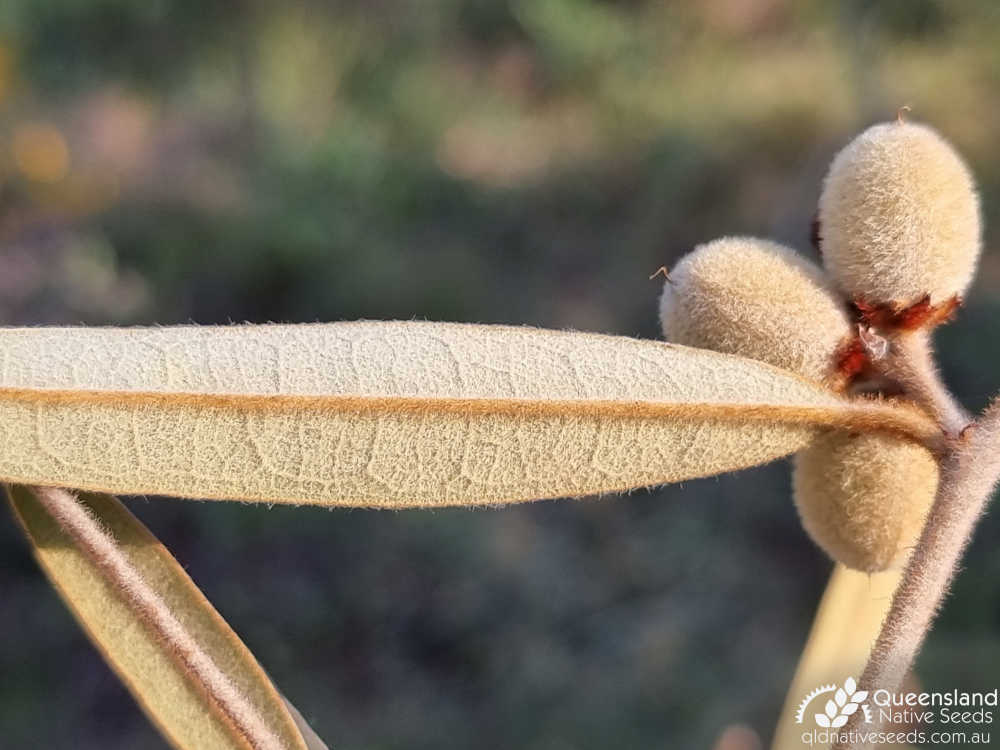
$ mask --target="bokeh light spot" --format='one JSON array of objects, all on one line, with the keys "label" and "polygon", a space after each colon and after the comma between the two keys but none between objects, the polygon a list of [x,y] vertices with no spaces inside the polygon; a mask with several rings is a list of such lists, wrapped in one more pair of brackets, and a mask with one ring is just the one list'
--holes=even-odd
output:
[{"label": "bokeh light spot", "polygon": [[14,133],[13,146],[14,160],[20,172],[30,180],[49,183],[59,181],[65,177],[69,169],[69,151],[65,138],[54,126],[42,123],[32,123],[19,126]]}]

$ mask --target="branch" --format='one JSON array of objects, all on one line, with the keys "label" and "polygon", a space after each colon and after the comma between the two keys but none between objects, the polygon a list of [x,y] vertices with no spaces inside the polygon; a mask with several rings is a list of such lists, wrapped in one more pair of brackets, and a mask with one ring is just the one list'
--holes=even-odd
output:
[{"label": "branch", "polygon": [[[1000,476],[1000,397],[973,426],[953,441],[942,462],[942,481],[918,544],[905,569],[902,580],[860,682],[867,690],[884,689],[894,693],[898,689],[915,659],[947,593],[967,544]],[[854,717],[841,732],[843,737],[856,727],[858,719]],[[835,750],[859,746],[844,742],[835,745]]]}]

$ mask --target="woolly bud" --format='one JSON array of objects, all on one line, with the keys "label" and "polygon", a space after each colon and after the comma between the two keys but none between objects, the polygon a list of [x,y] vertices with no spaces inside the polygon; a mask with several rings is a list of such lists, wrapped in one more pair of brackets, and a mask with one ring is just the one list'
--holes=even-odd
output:
[{"label": "woolly bud", "polygon": [[837,297],[828,287],[819,268],[793,250],[772,242],[751,238],[722,238],[697,247],[672,268],[659,305],[664,336],[671,342],[754,358],[816,380],[838,385],[838,352],[843,351],[853,334],[848,314]]},{"label": "woolly bud", "polygon": [[824,264],[834,281],[858,303],[863,314],[866,306],[901,316],[910,307],[921,305],[920,315],[904,317],[895,324],[911,328],[945,316],[971,283],[981,243],[979,204],[972,176],[954,149],[930,127],[900,121],[876,125],[862,132],[834,158],[825,180],[819,203],[819,233]]},{"label": "woolly bud", "polygon": [[936,492],[939,476],[938,464],[932,454],[922,446],[883,434],[831,432],[821,436],[796,456],[793,480],[795,501],[803,526],[816,543],[832,558],[848,567],[867,572],[875,572],[902,565],[917,541]]}]

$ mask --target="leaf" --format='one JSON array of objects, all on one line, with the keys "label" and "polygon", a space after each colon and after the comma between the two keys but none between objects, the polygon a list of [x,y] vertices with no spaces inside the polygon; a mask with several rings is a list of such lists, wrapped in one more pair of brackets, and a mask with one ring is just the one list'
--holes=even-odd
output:
[{"label": "leaf", "polygon": [[838,707],[833,700],[828,700],[825,706],[825,711],[827,715],[831,718],[835,717],[838,713]]},{"label": "leaf", "polygon": [[108,495],[83,495],[78,500],[64,489],[8,487],[10,502],[31,543],[39,563],[100,652],[124,682],[151,720],[177,748],[196,750],[307,750],[307,746],[278,693],[248,650],[169,553],[119,501]]},{"label": "leaf", "polygon": [[848,677],[844,683],[844,689],[847,694],[853,696],[856,690],[856,682],[853,677]]},{"label": "leaf", "polygon": [[306,744],[308,750],[330,750],[329,748],[307,722],[298,709],[285,698],[283,697],[285,705],[302,736]]},{"label": "leaf", "polygon": [[[857,687],[852,676],[863,669],[900,580],[902,570],[898,569],[871,574],[848,569],[837,563],[819,606],[807,641],[790,687],[774,736],[771,750],[802,750],[800,705],[808,693],[822,685],[843,684],[845,691]],[[854,692],[852,699],[862,703],[867,696],[866,691]]]},{"label": "leaf", "polygon": [[853,702],[849,702],[842,707],[841,711],[842,715],[849,716],[856,712],[859,706],[859,703]]},{"label": "leaf", "polygon": [[923,440],[937,431],[933,424],[915,411],[867,401],[850,402],[816,384],[756,361],[652,341],[526,328],[413,322],[361,322],[318,325],[201,327],[137,329],[0,329],[0,481],[75,487],[98,491],[355,506],[434,506],[497,503],[615,491],[709,475],[767,462],[805,446],[818,426],[889,430]]},{"label": "leaf", "polygon": [[843,689],[838,689],[835,694],[835,699],[837,706],[843,706],[847,701],[847,695]]},{"label": "leaf", "polygon": [[847,723],[848,719],[848,715],[840,715],[833,719],[830,725],[833,728],[838,728],[843,726]]},{"label": "leaf", "polygon": [[825,714],[821,713],[817,713],[814,717],[816,722],[818,726],[825,728],[830,728],[830,720]]}]

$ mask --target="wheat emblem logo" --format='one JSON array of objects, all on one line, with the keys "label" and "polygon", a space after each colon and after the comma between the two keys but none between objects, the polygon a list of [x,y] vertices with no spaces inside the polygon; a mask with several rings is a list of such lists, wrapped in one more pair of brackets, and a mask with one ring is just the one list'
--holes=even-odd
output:
[{"label": "wheat emblem logo", "polygon": [[808,706],[818,696],[830,693],[834,693],[833,697],[828,699],[823,712],[814,713],[814,718],[818,726],[824,728],[839,728],[845,725],[850,717],[860,708],[863,712],[866,722],[872,721],[869,706],[864,702],[868,696],[868,690],[858,690],[854,679],[848,676],[843,687],[839,688],[834,684],[820,686],[808,694],[799,706],[796,716],[796,723],[801,724]]}]

